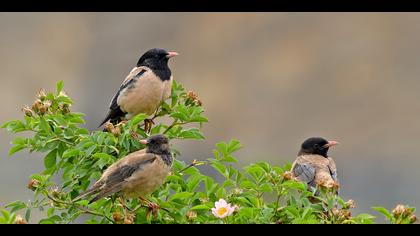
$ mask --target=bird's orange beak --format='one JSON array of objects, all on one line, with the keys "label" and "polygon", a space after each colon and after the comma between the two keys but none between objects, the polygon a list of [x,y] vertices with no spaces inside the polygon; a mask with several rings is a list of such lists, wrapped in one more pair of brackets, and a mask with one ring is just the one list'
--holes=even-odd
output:
[{"label": "bird's orange beak", "polygon": [[168,55],[165,57],[170,58],[177,56],[178,55],[180,55],[176,52],[168,52]]},{"label": "bird's orange beak", "polygon": [[139,141],[141,144],[146,145],[148,143],[147,140],[148,139],[143,139]]},{"label": "bird's orange beak", "polygon": [[338,145],[339,143],[336,141],[328,141],[328,143],[323,146],[323,148],[327,148]]}]

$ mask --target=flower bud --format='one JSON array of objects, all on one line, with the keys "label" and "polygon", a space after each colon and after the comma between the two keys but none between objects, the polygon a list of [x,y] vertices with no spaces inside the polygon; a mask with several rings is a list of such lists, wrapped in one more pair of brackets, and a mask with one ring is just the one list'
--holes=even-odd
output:
[{"label": "flower bud", "polygon": [[133,221],[131,219],[125,218],[123,222],[125,224],[133,224]]},{"label": "flower bud", "polygon": [[198,95],[192,91],[188,91],[187,95],[190,100],[194,102],[192,103],[194,103],[199,106],[202,106],[202,103],[200,99],[199,101]]},{"label": "flower bud", "polygon": [[55,188],[51,191],[51,195],[55,198],[59,198],[61,193],[57,187]]},{"label": "flower bud", "polygon": [[33,191],[34,191],[36,190],[40,183],[39,181],[35,179],[31,179],[29,182],[27,188]]},{"label": "flower bud", "polygon": [[39,108],[39,114],[40,114],[42,115],[46,113],[47,109],[47,107],[43,105],[42,104]]},{"label": "flower bud", "polygon": [[36,99],[33,104],[32,106],[32,110],[36,112],[39,112],[41,105],[42,107],[42,102],[38,99]]},{"label": "flower bud", "polygon": [[113,212],[115,213],[112,213],[112,218],[115,222],[120,223],[124,220],[124,219],[121,213],[117,212]]},{"label": "flower bud", "polygon": [[191,100],[194,100],[198,98],[198,97],[193,91],[189,91],[188,90],[187,95]]},{"label": "flower bud", "polygon": [[207,198],[199,198],[200,202],[203,204],[209,202],[209,199]]},{"label": "flower bud", "polygon": [[289,180],[293,179],[292,178],[292,172],[290,171],[285,171],[282,175],[284,179]]},{"label": "flower bud", "polygon": [[240,188],[234,188],[233,192],[235,195],[239,195],[243,193],[243,190]]}]

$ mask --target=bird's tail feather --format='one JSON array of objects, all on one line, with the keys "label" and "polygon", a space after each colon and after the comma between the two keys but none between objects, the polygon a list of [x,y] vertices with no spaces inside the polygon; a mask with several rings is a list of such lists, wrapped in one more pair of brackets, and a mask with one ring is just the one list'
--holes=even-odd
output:
[{"label": "bird's tail feather", "polygon": [[74,202],[78,201],[83,198],[85,197],[93,194],[99,190],[99,187],[94,187],[90,189],[89,189],[86,191],[82,193],[78,196],[71,201]]},{"label": "bird's tail feather", "polygon": [[92,199],[89,201],[89,205],[90,204],[102,198],[113,194],[117,192],[121,191],[122,183],[120,183],[111,187],[102,189],[101,192]]},{"label": "bird's tail feather", "polygon": [[100,127],[108,121],[109,121],[115,125],[115,124],[119,123],[126,114],[119,108],[115,109],[111,109],[104,120],[102,121],[98,127],[98,128]]}]

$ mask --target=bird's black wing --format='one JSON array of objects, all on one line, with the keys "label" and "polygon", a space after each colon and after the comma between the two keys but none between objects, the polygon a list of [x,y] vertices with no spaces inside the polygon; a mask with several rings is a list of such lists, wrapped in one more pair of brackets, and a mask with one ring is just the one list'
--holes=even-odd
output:
[{"label": "bird's black wing", "polygon": [[294,167],[292,171],[296,178],[300,181],[307,183],[307,184],[312,186],[314,184],[315,174],[316,170],[314,166],[313,166],[308,163],[295,163]]},{"label": "bird's black wing", "polygon": [[111,123],[116,124],[121,121],[121,118],[125,116],[126,113],[121,110],[120,107],[117,102],[120,95],[124,90],[133,86],[134,84],[146,71],[147,70],[143,69],[138,73],[133,77],[134,78],[129,79],[122,84],[117,92],[114,96],[110,104],[109,109],[110,109],[108,114],[104,120],[103,120],[99,126],[99,127],[109,120],[110,120]]}]

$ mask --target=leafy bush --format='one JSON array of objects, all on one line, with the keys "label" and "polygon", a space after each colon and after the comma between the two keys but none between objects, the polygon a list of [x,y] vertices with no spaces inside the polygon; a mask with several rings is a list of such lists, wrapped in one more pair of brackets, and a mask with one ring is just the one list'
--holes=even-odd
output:
[{"label": "leafy bush", "polygon": [[[82,215],[87,215],[85,223],[237,223],[374,223],[375,216],[361,213],[353,218],[349,209],[355,206],[352,200],[346,202],[334,194],[332,189],[323,189],[318,197],[307,190],[307,186],[290,178],[290,163],[282,167],[273,166],[264,162],[258,162],[239,169],[232,167],[237,160],[233,153],[243,147],[238,140],[217,143],[212,158],[196,160],[188,164],[179,159],[180,153],[173,148],[175,158],[171,173],[161,187],[148,198],[161,207],[155,215],[137,199],[127,200],[127,211],[115,197],[104,198],[91,204],[85,199],[75,202],[71,201],[88,187],[91,183],[97,180],[107,166],[129,153],[145,147],[138,140],[148,136],[144,130],[144,121],[147,117],[143,113],[128,121],[115,125],[108,124],[106,128],[108,132],[98,131],[90,132],[80,126],[84,123],[83,114],[69,111],[73,101],[62,91],[63,83],[59,82],[55,93],[41,91],[31,107],[26,106],[22,109],[25,115],[23,119],[10,121],[3,125],[9,132],[16,133],[27,132],[30,137],[17,137],[13,140],[10,155],[22,150],[45,153],[44,161],[45,169],[42,173],[34,174],[30,177],[28,188],[34,191],[34,199],[28,202],[16,201],[5,206],[0,217],[0,223],[25,223],[30,221],[31,210],[36,208],[46,212],[46,216],[38,223],[67,223],[74,222]],[[174,82],[172,90],[172,97],[162,104],[152,119],[164,117],[169,118],[169,124],[157,123],[151,130],[151,134],[164,133],[171,139],[205,139],[200,129],[207,120],[204,116],[201,102],[193,92],[186,92],[181,85]],[[399,206],[391,213],[380,207],[374,209],[384,214],[391,223],[415,223],[414,208]],[[211,177],[200,172],[199,165],[209,165],[220,174],[222,181],[216,181]],[[217,207],[214,203],[222,199]]]}]

